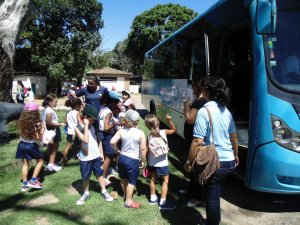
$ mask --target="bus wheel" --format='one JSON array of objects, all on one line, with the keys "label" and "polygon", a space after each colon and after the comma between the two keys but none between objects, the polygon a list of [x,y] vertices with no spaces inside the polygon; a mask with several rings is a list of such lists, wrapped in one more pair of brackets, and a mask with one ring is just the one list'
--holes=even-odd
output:
[{"label": "bus wheel", "polygon": [[156,115],[156,108],[155,104],[153,100],[151,100],[150,103],[150,113],[154,115]]}]

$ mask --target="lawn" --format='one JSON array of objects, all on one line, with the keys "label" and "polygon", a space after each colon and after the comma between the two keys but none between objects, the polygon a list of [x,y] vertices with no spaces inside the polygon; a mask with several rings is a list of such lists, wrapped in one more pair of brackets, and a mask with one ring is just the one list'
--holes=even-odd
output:
[{"label": "lawn", "polygon": [[[190,208],[184,205],[188,201],[188,197],[177,194],[178,190],[186,186],[187,180],[182,172],[182,162],[185,157],[181,149],[186,147],[183,141],[169,140],[172,151],[169,153],[170,169],[169,199],[175,202],[177,206],[175,210],[169,211],[159,211],[158,206],[148,205],[149,185],[149,181],[141,176],[133,199],[142,203],[141,209],[134,210],[123,207],[123,194],[120,187],[120,183],[118,179],[113,180],[113,185],[108,188],[109,192],[113,191],[117,191],[119,195],[118,199],[112,202],[107,202],[102,198],[100,190],[96,184],[96,180],[93,176],[90,183],[90,197],[85,205],[77,206],[76,203],[82,190],[81,179],[78,160],[74,157],[69,161],[67,166],[62,171],[55,173],[48,173],[44,171],[40,174],[40,179],[43,183],[44,189],[36,191],[34,190],[24,193],[21,192],[21,163],[15,160],[16,147],[18,143],[18,134],[16,134],[15,122],[8,125],[11,140],[8,144],[1,146],[0,175],[1,179],[0,208],[1,212],[0,217],[0,224],[3,225],[7,224],[12,225],[25,224],[29,225],[34,224],[50,225],[55,224],[100,224],[115,225],[128,224],[132,225],[149,224],[153,225],[160,224],[199,224],[200,219],[205,215],[205,207]],[[62,141],[59,150],[61,153],[66,143],[65,136],[62,131]],[[66,111],[59,111],[58,116],[63,122]],[[142,119],[139,126],[144,132],[148,132],[144,125],[144,121]],[[157,190],[160,194],[160,186],[157,184]]]}]

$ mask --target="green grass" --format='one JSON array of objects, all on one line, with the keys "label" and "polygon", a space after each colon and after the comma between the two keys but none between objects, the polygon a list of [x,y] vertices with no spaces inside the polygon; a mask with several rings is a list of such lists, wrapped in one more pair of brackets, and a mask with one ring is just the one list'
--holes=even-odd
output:
[{"label": "green grass", "polygon": [[[43,190],[36,191],[32,190],[26,193],[21,193],[21,164],[17,164],[15,158],[16,149],[18,142],[18,138],[14,138],[9,144],[1,147],[1,168],[0,175],[1,179],[0,208],[0,224],[3,225],[7,224],[12,225],[25,224],[29,225],[34,224],[39,224],[46,225],[51,224],[55,225],[66,224],[109,224],[113,225],[130,224],[136,225],[145,224],[194,224],[199,223],[201,215],[205,215],[205,208],[199,207],[195,209],[184,206],[188,198],[177,195],[178,189],[184,187],[187,183],[186,179],[179,168],[182,168],[180,150],[176,143],[171,147],[172,151],[169,156],[170,164],[169,168],[171,172],[170,176],[169,193],[168,197],[176,202],[177,209],[167,212],[160,211],[157,206],[149,205],[147,198],[149,194],[149,181],[140,176],[136,194],[134,196],[134,200],[140,201],[142,205],[141,209],[135,210],[127,209],[123,207],[122,193],[119,180],[115,180],[112,187],[107,188],[110,191],[118,191],[119,195],[119,199],[111,203],[107,202],[101,197],[101,193],[99,188],[96,184],[96,179],[92,176],[90,184],[90,190],[91,196],[88,200],[85,205],[77,206],[76,202],[80,195],[82,188],[78,160],[73,158],[69,161],[67,166],[61,171],[57,173],[51,173],[41,172],[40,176],[44,186]],[[57,203],[48,204],[32,207],[28,207],[29,201],[49,195],[55,196],[58,201]],[[61,153],[66,143],[65,136],[62,131],[62,139],[59,150]],[[141,120],[139,126],[144,132],[148,133],[143,120]],[[66,112],[59,110],[58,115],[63,122]],[[13,124],[9,128],[12,133],[16,131]],[[40,203],[47,203],[49,200],[41,200]],[[160,193],[160,186],[158,183],[157,188],[158,193]],[[31,174],[34,167],[32,166],[30,172]]]}]

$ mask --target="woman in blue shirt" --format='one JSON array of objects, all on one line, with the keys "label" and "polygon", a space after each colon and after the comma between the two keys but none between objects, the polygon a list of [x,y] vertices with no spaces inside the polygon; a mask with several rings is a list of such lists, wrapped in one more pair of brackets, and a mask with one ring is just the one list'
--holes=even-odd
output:
[{"label": "woman in blue shirt", "polygon": [[92,105],[97,108],[98,112],[100,111],[100,98],[104,92],[108,94],[108,89],[105,87],[101,86],[99,81],[95,75],[92,75],[87,77],[87,86],[80,89],[76,91],[76,96],[79,97],[84,96],[85,98],[85,103]]},{"label": "woman in blue shirt", "polygon": [[[238,140],[235,125],[231,114],[226,107],[230,100],[229,90],[225,82],[222,78],[214,77],[207,77],[203,83],[203,87],[202,92],[203,96],[208,102],[198,111],[194,127],[193,136],[193,140],[191,146],[204,145],[208,145],[212,143],[212,137],[210,133],[210,126],[208,113],[204,106],[209,110],[212,118],[214,143],[219,157],[220,167],[209,179],[204,188],[206,203],[207,224],[212,225],[219,224],[221,220],[220,203],[221,184],[225,177],[230,174],[239,163],[238,152]],[[189,159],[186,163],[190,163]]]}]

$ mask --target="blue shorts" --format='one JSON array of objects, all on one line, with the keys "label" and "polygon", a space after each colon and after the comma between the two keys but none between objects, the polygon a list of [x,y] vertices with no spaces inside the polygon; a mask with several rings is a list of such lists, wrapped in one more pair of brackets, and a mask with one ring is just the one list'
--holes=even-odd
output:
[{"label": "blue shorts", "polygon": [[92,172],[92,170],[94,174],[97,178],[101,176],[102,176],[103,172],[102,166],[102,162],[101,162],[100,158],[98,158],[88,161],[81,161],[80,159],[80,169],[82,180],[85,181],[89,180],[90,177]]},{"label": "blue shorts", "polygon": [[73,135],[69,134],[68,133],[66,138],[67,142],[73,143]]},{"label": "blue shorts", "polygon": [[109,156],[116,157],[117,155],[117,154],[113,149],[111,146],[110,142],[113,136],[113,134],[105,132],[99,132],[103,134],[102,145],[104,153]]},{"label": "blue shorts", "polygon": [[37,143],[28,143],[21,141],[20,141],[17,148],[16,157],[18,159],[24,159],[28,160],[35,159],[42,159],[44,158],[44,154],[39,150],[39,147]]},{"label": "blue shorts", "polygon": [[53,142],[56,142],[57,143],[61,141],[61,132],[59,127],[49,126],[47,126],[47,130],[55,130],[56,134],[53,140]]},{"label": "blue shorts", "polygon": [[158,167],[148,166],[148,169],[150,173],[155,173],[157,177],[166,176],[170,175],[169,174],[169,170],[168,166],[160,167]]},{"label": "blue shorts", "polygon": [[139,160],[128,157],[121,154],[119,157],[118,163],[118,167],[119,177],[122,179],[127,179],[129,184],[136,185],[138,179],[139,173]]}]

